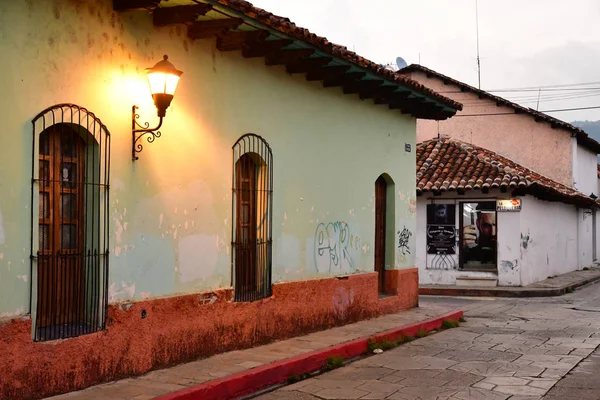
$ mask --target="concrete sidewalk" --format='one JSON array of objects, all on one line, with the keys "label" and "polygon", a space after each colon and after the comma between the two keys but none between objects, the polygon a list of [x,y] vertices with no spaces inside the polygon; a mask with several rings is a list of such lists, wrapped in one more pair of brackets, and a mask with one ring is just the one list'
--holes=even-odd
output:
[{"label": "concrete sidewalk", "polygon": [[160,396],[165,399],[220,398],[236,398],[229,395],[233,392],[246,394],[283,381],[289,376],[319,369],[330,355],[338,355],[347,358],[366,352],[368,338],[391,338],[406,334],[414,334],[420,328],[430,330],[441,325],[443,319],[450,318],[458,319],[462,312],[433,303],[426,306],[326,330],[254,348],[238,351],[234,351],[166,369],[154,371],[142,376],[99,385],[80,391],[52,397],[53,400],[94,400],[105,399],[128,400],[132,399],[143,400]]},{"label": "concrete sidewalk", "polygon": [[560,296],[570,292],[575,289],[593,282],[600,280],[600,268],[593,268],[588,270],[575,271],[565,274],[543,280],[524,287],[469,287],[450,285],[419,285],[419,295],[473,296],[502,297],[543,297]]}]

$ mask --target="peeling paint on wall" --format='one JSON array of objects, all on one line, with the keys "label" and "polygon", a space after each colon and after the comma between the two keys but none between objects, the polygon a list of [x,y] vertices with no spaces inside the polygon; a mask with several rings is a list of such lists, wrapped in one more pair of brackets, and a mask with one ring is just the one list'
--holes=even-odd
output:
[{"label": "peeling paint on wall", "polygon": [[118,301],[126,300],[130,300],[134,298],[135,294],[135,290],[136,284],[132,283],[131,285],[127,285],[124,281],[121,281],[119,285],[112,283],[109,287],[109,303],[112,303]]},{"label": "peeling paint on wall", "polygon": [[0,313],[0,319],[5,318],[12,318],[25,314],[25,312],[24,307],[21,307],[19,308],[13,312],[4,312]]},{"label": "peeling paint on wall", "polygon": [[114,220],[115,228],[115,233],[116,241],[117,243],[121,243],[122,239],[122,234],[124,230],[122,225],[118,217],[114,217],[113,220]]},{"label": "peeling paint on wall", "polygon": [[412,199],[409,202],[409,212],[412,214],[416,214],[417,206],[416,200]]},{"label": "peeling paint on wall", "polygon": [[500,264],[501,268],[503,268],[505,272],[511,271],[517,268],[518,268],[518,259],[513,259],[515,260],[501,260]]}]

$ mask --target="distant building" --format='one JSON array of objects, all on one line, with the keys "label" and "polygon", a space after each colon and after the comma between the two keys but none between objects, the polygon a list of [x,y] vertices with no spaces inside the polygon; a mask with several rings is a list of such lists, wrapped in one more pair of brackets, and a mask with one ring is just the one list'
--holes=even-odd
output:
[{"label": "distant building", "polygon": [[[523,286],[556,275],[591,266],[597,257],[596,197],[599,191],[596,159],[600,144],[579,128],[534,110],[526,108],[463,83],[419,65],[411,65],[398,72],[464,104],[463,110],[450,120],[417,122],[417,226],[417,262],[420,284],[435,284]],[[439,212],[452,216],[450,223],[439,221]]]}]

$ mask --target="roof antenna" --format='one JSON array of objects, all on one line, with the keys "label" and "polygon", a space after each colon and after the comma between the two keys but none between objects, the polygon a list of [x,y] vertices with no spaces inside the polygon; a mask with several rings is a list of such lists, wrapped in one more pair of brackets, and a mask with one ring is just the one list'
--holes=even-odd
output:
[{"label": "roof antenna", "polygon": [[479,47],[479,43],[478,22],[478,0],[475,0],[476,12],[476,29],[477,49],[477,60],[478,80],[478,88],[481,89],[481,73],[480,62]]}]

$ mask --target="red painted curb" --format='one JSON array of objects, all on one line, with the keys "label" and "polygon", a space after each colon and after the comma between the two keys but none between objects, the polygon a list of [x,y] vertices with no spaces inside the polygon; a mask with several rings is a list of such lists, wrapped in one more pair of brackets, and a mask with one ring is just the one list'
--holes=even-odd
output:
[{"label": "red painted curb", "polygon": [[157,397],[153,400],[197,400],[204,399],[225,400],[234,399],[286,381],[288,377],[319,370],[329,357],[337,356],[345,359],[361,355],[367,352],[369,338],[377,341],[397,339],[404,335],[413,336],[421,329],[428,331],[441,327],[443,320],[449,320],[458,321],[464,312],[459,310],[432,319],[396,328],[366,337],[361,338],[323,349],[314,351],[237,373],[218,379]]}]

